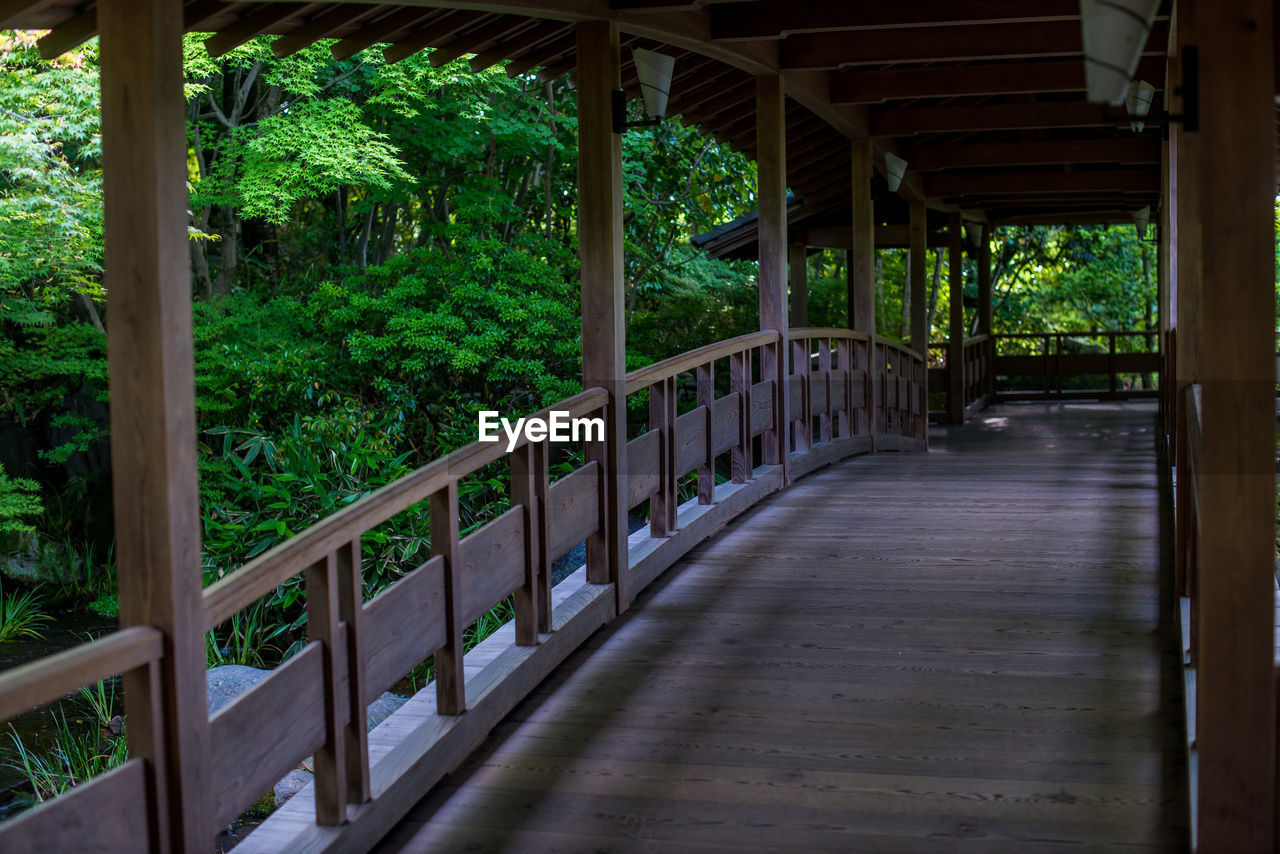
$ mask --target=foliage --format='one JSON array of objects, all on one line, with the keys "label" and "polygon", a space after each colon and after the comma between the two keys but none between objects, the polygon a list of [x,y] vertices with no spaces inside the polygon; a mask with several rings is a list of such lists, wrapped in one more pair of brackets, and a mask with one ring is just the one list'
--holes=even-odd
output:
[{"label": "foliage", "polygon": [[36,588],[20,593],[11,591],[7,594],[0,590],[0,642],[24,638],[43,638],[40,628],[43,624],[50,622],[50,617],[43,610],[43,600]]},{"label": "foliage", "polygon": [[31,518],[41,513],[43,508],[39,495],[39,484],[33,480],[25,478],[12,478],[7,475],[2,464],[0,467],[0,539],[23,534],[34,530],[29,522]]}]

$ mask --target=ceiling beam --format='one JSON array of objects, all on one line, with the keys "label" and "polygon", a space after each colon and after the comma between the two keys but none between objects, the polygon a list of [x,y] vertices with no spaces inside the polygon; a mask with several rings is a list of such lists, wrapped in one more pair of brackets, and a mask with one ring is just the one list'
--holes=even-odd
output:
[{"label": "ceiling beam", "polygon": [[905,136],[922,133],[1012,130],[1016,129],[1121,126],[1119,120],[1108,116],[1104,106],[1080,101],[1065,102],[929,106],[919,107],[878,107],[871,110],[869,125],[873,136]]},{"label": "ceiling beam", "polygon": [[[821,33],[790,36],[781,42],[779,58],[782,69],[836,69],[846,65],[916,62],[948,62],[1080,55],[1083,51],[1081,27],[1078,21],[1052,21],[1046,22],[888,29],[865,31],[854,37],[839,33]],[[1152,30],[1143,54],[1160,55],[1164,54],[1168,33],[1167,24],[1157,23]]]},{"label": "ceiling beam", "polygon": [[926,195],[934,197],[1028,195],[1051,193],[1073,194],[1080,193],[1097,193],[1160,192],[1160,174],[1158,169],[1129,169],[1119,170],[1013,172],[953,173],[930,174],[923,177]]},{"label": "ceiling beam", "polygon": [[907,149],[904,155],[910,170],[927,171],[961,168],[1050,165],[1076,163],[1157,164],[1161,162],[1162,145],[1160,139],[1153,135],[1141,136],[1135,135],[1129,138],[1074,140],[1001,141],[920,146]]},{"label": "ceiling beam", "polygon": [[832,3],[827,0],[766,0],[766,2],[745,2],[718,4],[711,7],[711,33],[713,38],[724,41],[779,38],[794,33],[812,33],[951,23],[967,24],[1020,22],[1043,20],[1079,20],[1079,0],[1040,0],[1032,4],[1017,0],[971,0],[962,4],[949,0],[914,0],[904,3]]},{"label": "ceiling beam", "polygon": [[[839,104],[872,104],[894,99],[906,99],[1050,92],[1085,91],[1084,61],[1082,56],[1063,60],[985,63],[956,67],[937,67],[898,66],[878,69],[853,69],[832,73],[831,102]],[[1148,81],[1159,89],[1163,88],[1165,59],[1158,57],[1143,57],[1134,78]]]}]

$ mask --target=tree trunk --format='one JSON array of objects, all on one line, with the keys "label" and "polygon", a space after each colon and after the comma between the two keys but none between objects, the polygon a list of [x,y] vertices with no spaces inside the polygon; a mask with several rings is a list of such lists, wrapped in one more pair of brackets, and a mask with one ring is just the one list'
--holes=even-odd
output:
[{"label": "tree trunk", "polygon": [[931,283],[930,294],[926,320],[926,335],[930,335],[933,327],[936,312],[940,283],[942,263],[942,252],[935,250],[934,255],[934,268]]},{"label": "tree trunk", "polygon": [[215,295],[222,296],[229,294],[237,270],[238,228],[238,219],[232,206],[224,205],[221,209],[220,247],[221,251],[219,269],[214,289]]},{"label": "tree trunk", "polygon": [[372,229],[372,226],[379,204],[375,203],[369,210],[365,218],[358,245],[359,267],[362,272],[366,271],[368,264],[368,246]]}]

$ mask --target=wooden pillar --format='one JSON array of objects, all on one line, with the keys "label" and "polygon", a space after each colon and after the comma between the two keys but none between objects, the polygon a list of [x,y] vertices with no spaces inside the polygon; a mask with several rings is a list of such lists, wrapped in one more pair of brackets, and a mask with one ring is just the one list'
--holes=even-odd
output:
[{"label": "wooden pillar", "polygon": [[[1198,376],[1199,320],[1198,300],[1201,288],[1201,244],[1199,189],[1199,133],[1187,133],[1181,123],[1173,123],[1170,130],[1170,240],[1172,248],[1171,269],[1174,298],[1171,309],[1175,337],[1173,358],[1175,372],[1171,400],[1175,415],[1174,458],[1177,472],[1187,472],[1186,389]],[[1188,564],[1188,548],[1192,538],[1190,512],[1179,512],[1176,517],[1175,552],[1175,584],[1180,595],[1189,595],[1191,570]],[[1179,0],[1176,9],[1176,39],[1178,54],[1169,65],[1174,74],[1172,90],[1180,85],[1180,58],[1183,48],[1193,41],[1194,6],[1184,0]],[[1175,505],[1181,508],[1189,508],[1192,500],[1190,477],[1178,477],[1176,484]],[[1173,109],[1180,110],[1182,105],[1175,103]]]},{"label": "wooden pillar", "polygon": [[786,245],[785,91],[782,76],[775,74],[764,74],[756,77],[757,119],[757,139],[759,282],[760,329],[778,331],[781,339],[776,346],[762,348],[762,380],[774,382],[774,401],[772,425],[762,436],[763,463],[784,465],[784,480],[789,482],[789,464],[787,366],[788,343]]},{"label": "wooden pillar", "polygon": [[963,308],[963,223],[959,212],[952,212],[948,223],[949,249],[948,261],[949,277],[950,326],[947,361],[949,378],[948,421],[952,424],[961,424],[964,420],[964,376],[963,341],[965,336]]},{"label": "wooden pillar", "polygon": [[121,627],[149,624],[165,634],[165,650],[157,680],[148,680],[141,669],[126,674],[124,687],[130,756],[146,758],[153,788],[156,825],[149,829],[154,850],[203,853],[211,847],[214,834],[209,811],[209,740],[197,474],[186,179],[187,175],[180,4],[158,0],[102,0],[97,11],[101,56],[105,284],[110,297],[108,348],[114,513]]},{"label": "wooden pillar", "polygon": [[807,303],[807,262],[808,246],[801,244],[793,244],[788,249],[788,261],[790,304],[790,326],[800,328],[808,326]]},{"label": "wooden pillar", "polygon": [[[874,150],[870,139],[858,139],[851,142],[851,170],[852,174],[851,197],[851,243],[848,259],[848,324],[850,329],[872,336],[876,333],[875,304],[875,225],[871,183],[874,170]],[[879,419],[878,411],[881,392],[881,381],[873,339],[865,349],[866,361],[861,366],[866,372],[866,392],[865,408],[869,433],[872,437],[873,450]]]},{"label": "wooden pillar", "polygon": [[618,24],[608,21],[589,21],[576,24],[579,146],[578,153],[579,210],[578,215],[582,316],[583,388],[604,387],[610,395],[604,411],[606,423],[605,442],[588,445],[587,459],[600,462],[604,473],[601,530],[587,539],[587,573],[590,583],[617,583],[617,611],[625,610],[631,599],[626,577],[627,559],[625,343],[623,268],[623,205],[621,139],[612,127],[612,91],[621,88]]},{"label": "wooden pillar", "polygon": [[873,203],[871,189],[873,170],[873,148],[869,138],[852,141],[851,150],[852,176],[852,239],[849,258],[848,293],[849,328],[868,334],[874,334],[876,329],[875,312],[875,236]]},{"label": "wooden pillar", "polygon": [[927,209],[923,200],[912,200],[910,204],[908,266],[911,320],[911,345],[927,363],[928,355],[927,303],[926,284]]},{"label": "wooden pillar", "polygon": [[983,394],[990,395],[994,393],[994,352],[993,325],[992,286],[992,274],[990,245],[992,230],[990,223],[983,223],[977,260],[978,310],[978,332],[988,336],[983,355],[984,368],[983,377]]},{"label": "wooden pillar", "polygon": [[1199,167],[1202,280],[1200,311],[1199,381],[1202,389],[1203,462],[1198,597],[1197,743],[1199,755],[1199,852],[1273,851],[1276,802],[1274,619],[1275,452],[1274,281],[1275,112],[1274,7],[1272,0],[1223,0],[1199,5],[1192,31],[1199,50]]}]

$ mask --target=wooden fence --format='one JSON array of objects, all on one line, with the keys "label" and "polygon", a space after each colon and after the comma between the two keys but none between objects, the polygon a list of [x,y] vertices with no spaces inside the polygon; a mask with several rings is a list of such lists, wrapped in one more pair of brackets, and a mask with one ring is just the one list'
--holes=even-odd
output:
[{"label": "wooden fence", "polygon": [[[509,454],[504,443],[473,443],[377,491],[265,553],[204,590],[202,634],[299,575],[306,586],[308,644],[209,720],[208,748],[182,769],[184,786],[194,787],[208,808],[208,840],[310,755],[316,778],[240,844],[241,851],[344,852],[367,850],[566,656],[627,603],[615,600],[618,589],[636,593],[683,554],[734,516],[797,477],[847,455],[876,449],[923,450],[927,434],[924,362],[901,344],[840,329],[795,329],[786,337],[765,331],[714,344],[628,374],[624,394],[648,393],[648,428],[627,443],[625,472],[605,472],[597,455],[552,483],[549,477],[550,442],[521,439]],[[152,691],[149,720],[128,720],[131,758],[123,766],[0,825],[0,850],[12,853],[58,850],[171,851],[161,772],[148,759],[147,740],[163,742],[168,724],[157,690],[156,668],[167,653],[159,630],[134,626],[0,675],[0,720],[119,673],[141,673],[129,683]],[[369,601],[363,601],[361,536],[405,511],[428,514],[432,556]],[[511,477],[510,508],[463,538],[459,533],[458,481],[505,459]],[[607,489],[621,489],[628,508],[649,502],[650,526],[629,536],[627,562],[611,578],[601,563]],[[366,729],[366,705],[433,654],[438,677],[375,730]],[[462,633],[491,607],[514,595],[514,620],[464,656]],[[589,417],[614,404],[604,388],[591,388],[548,409]],[[552,588],[550,564],[585,540],[587,565]],[[766,367],[784,346],[791,350],[784,384],[768,378]],[[787,436],[771,435],[783,394],[790,414]],[[769,441],[787,449],[785,463],[758,463]],[[696,497],[680,502],[681,479],[696,471]],[[727,455],[729,479],[716,483],[717,461]],[[727,368],[727,393],[718,395],[716,377]],[[694,406],[680,413],[682,393]]]},{"label": "wooden fence", "polygon": [[[1127,399],[1159,396],[1158,381],[1146,382],[1160,376],[1164,367],[1157,332],[1135,331],[1099,332],[1097,331],[1018,333],[974,336],[963,341],[963,386],[965,418],[992,402],[1085,399]],[[931,344],[930,392],[937,396],[932,411],[940,418],[949,412],[950,378],[946,343]],[[1126,378],[1140,380],[1126,384]]]}]

